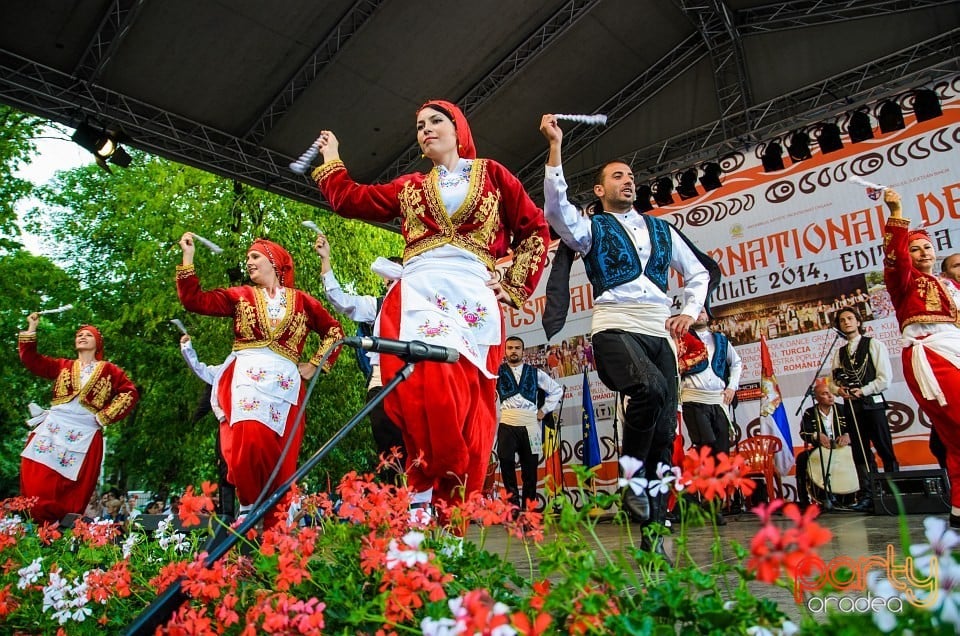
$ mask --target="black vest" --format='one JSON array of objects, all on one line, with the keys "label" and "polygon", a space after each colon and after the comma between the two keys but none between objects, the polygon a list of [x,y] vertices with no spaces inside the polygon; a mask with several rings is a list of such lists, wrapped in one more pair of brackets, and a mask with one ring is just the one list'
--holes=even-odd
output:
[{"label": "black vest", "polygon": [[638,252],[627,231],[612,214],[604,212],[595,214],[591,217],[592,235],[592,246],[589,252],[583,257],[586,273],[592,286],[594,299],[598,297],[605,291],[636,279],[642,274],[647,276],[662,292],[667,293],[668,272],[672,255],[672,239],[668,222],[656,217],[641,215],[647,227],[651,245],[651,254],[644,269],[640,261]]},{"label": "black vest", "polygon": [[[876,368],[869,352],[871,337],[862,336],[851,360],[847,345],[843,346],[840,350],[839,355],[841,366],[848,376],[857,380],[861,387],[875,380],[876,376]],[[858,404],[865,409],[873,409],[886,408],[886,402],[880,398],[879,402],[869,399],[873,396],[867,396],[867,399],[857,400]]]},{"label": "black vest", "polygon": [[499,375],[497,383],[497,391],[501,402],[515,395],[519,394],[531,403],[537,404],[537,397],[538,381],[536,368],[527,364],[523,364],[519,383],[517,382],[512,369],[508,364],[501,364],[499,371]]}]

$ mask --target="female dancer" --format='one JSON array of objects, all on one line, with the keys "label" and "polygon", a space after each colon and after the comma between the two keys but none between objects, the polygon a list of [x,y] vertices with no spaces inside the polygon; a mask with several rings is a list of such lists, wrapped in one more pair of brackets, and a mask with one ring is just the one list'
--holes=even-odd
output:
[{"label": "female dancer", "polygon": [[[220,374],[215,390],[224,416],[221,422],[221,448],[227,463],[228,481],[235,485],[242,515],[257,500],[264,488],[274,489],[295,473],[304,426],[291,430],[306,389],[300,378],[310,379],[316,371],[322,356],[343,334],[340,324],[312,296],[294,288],[294,263],[288,252],[276,243],[262,239],[255,240],[247,252],[247,270],[253,285],[202,291],[193,263],[195,248],[192,234],[186,232],[180,241],[183,253],[182,265],[177,267],[177,287],[180,300],[185,309],[199,314],[234,318],[234,357]],[[324,339],[316,353],[307,363],[298,364],[309,330],[317,332]],[[289,448],[272,483],[270,477],[291,437]],[[270,514],[264,521],[264,527],[272,527],[278,521]],[[324,372],[331,367],[339,352],[335,352],[325,364]]]},{"label": "female dancer", "polygon": [[[380,332],[383,337],[416,340],[457,349],[461,357],[457,364],[425,362],[384,401],[387,415],[401,427],[408,455],[407,470],[416,505],[457,498],[481,490],[497,427],[495,388],[498,367],[502,360],[504,333],[499,300],[519,309],[537,286],[546,258],[550,235],[541,210],[528,197],[519,181],[498,162],[477,158],[470,128],[462,112],[454,104],[438,100],[427,102],[416,114],[417,139],[423,153],[435,166],[426,174],[410,173],[383,185],[361,185],[352,180],[339,157],[338,141],[331,131],[323,131],[317,146],[325,162],[311,175],[335,211],[342,216],[380,222],[401,218],[405,244],[403,272],[398,292],[387,296],[381,312]],[[383,381],[393,377],[402,366],[401,359],[381,354]],[[513,250],[513,263],[500,280],[495,271],[496,260],[509,252]]]},{"label": "female dancer", "polygon": [[56,380],[50,410],[44,413],[41,420],[29,437],[26,447],[21,454],[21,495],[39,498],[30,513],[37,522],[56,522],[69,513],[83,514],[99,479],[105,444],[102,429],[119,421],[130,413],[140,397],[133,383],[119,367],[103,360],[103,340],[98,328],[89,325],[81,326],[75,337],[76,359],[52,358],[37,353],[37,328],[40,315],[33,313],[28,316],[28,329],[19,334],[19,353],[24,366],[37,376]]},{"label": "female dancer", "polygon": [[[937,254],[929,236],[924,229],[910,230],[909,220],[902,218],[900,195],[887,188],[883,197],[891,212],[886,224],[884,243],[885,254],[884,277],[902,331],[905,348],[901,351],[904,377],[917,403],[927,415],[946,447],[947,472],[952,484],[960,484],[960,367],[960,317],[958,313],[960,290],[946,284],[933,272]],[[951,489],[950,527],[960,528],[960,486]]]}]

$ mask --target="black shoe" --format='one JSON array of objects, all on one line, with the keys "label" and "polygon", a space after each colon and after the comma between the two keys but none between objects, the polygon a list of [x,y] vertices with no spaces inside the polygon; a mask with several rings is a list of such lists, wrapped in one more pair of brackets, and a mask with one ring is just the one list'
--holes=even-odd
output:
[{"label": "black shoe", "polygon": [[645,533],[641,540],[641,550],[662,556],[668,566],[673,567],[674,563],[672,559],[666,551],[664,547],[664,539],[662,536],[658,536],[652,539],[648,536]]},{"label": "black shoe", "polygon": [[956,515],[951,513],[949,517],[949,527],[953,529],[960,529],[960,515]]},{"label": "black shoe", "polygon": [[715,522],[717,526],[727,526],[727,521],[722,512],[717,511],[715,518]]},{"label": "black shoe", "polygon": [[638,496],[629,486],[624,489],[622,499],[621,508],[626,511],[632,521],[639,523],[646,523],[650,518],[650,503],[649,498],[645,492]]},{"label": "black shoe", "polygon": [[857,512],[873,512],[874,508],[874,504],[872,498],[868,496],[861,499],[854,505],[850,507],[850,510]]}]

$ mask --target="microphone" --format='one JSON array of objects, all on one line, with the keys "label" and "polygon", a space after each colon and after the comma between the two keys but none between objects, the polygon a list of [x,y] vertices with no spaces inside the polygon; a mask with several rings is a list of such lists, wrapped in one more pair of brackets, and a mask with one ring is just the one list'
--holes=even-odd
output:
[{"label": "microphone", "polygon": [[455,349],[442,346],[430,345],[417,340],[408,342],[374,337],[349,337],[344,339],[344,344],[355,348],[397,356],[409,362],[426,361],[432,361],[454,363],[459,360],[459,352]]},{"label": "microphone", "polygon": [[846,340],[847,338],[847,334],[846,334],[838,328],[834,327],[830,329],[837,335],[842,338]]}]

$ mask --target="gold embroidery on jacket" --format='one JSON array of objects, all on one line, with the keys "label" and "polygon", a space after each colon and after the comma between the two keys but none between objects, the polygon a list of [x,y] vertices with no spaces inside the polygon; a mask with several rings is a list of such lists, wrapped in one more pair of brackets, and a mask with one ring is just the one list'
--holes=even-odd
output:
[{"label": "gold embroidery on jacket", "polygon": [[524,239],[515,251],[513,263],[506,274],[509,282],[516,286],[521,286],[540,268],[541,258],[546,250],[542,237],[538,235],[532,235]]},{"label": "gold embroidery on jacket", "polygon": [[302,312],[297,312],[289,322],[287,345],[292,351],[300,351],[308,330],[306,323],[306,315]]},{"label": "gold embroidery on jacket", "polygon": [[925,305],[925,310],[933,312],[942,312],[942,301],[939,293],[941,289],[937,283],[924,278],[917,279],[917,286],[918,294],[924,299]]},{"label": "gold embroidery on jacket", "polygon": [[475,219],[479,227],[472,233],[471,237],[479,246],[489,246],[495,236],[500,225],[499,207],[500,199],[500,191],[496,190],[483,196],[477,211]]},{"label": "gold embroidery on jacket", "polygon": [[[463,203],[450,217],[451,227],[458,227],[472,217],[476,208],[479,197],[486,182],[487,160],[481,159],[475,159],[471,167],[471,170],[467,193]],[[445,208],[441,203],[439,209],[446,217]]]},{"label": "gold embroidery on jacket", "polygon": [[408,242],[415,241],[426,234],[428,229],[421,218],[425,211],[422,194],[420,190],[415,186],[412,180],[408,180],[399,193],[399,200],[404,229]]},{"label": "gold embroidery on jacket", "polygon": [[71,374],[71,369],[64,368],[60,372],[56,380],[54,387],[54,398],[61,398],[67,396],[69,393]]},{"label": "gold embroidery on jacket", "polygon": [[125,392],[120,394],[104,409],[100,413],[100,420],[105,425],[113,423],[121,417],[130,406],[133,400],[132,392]]},{"label": "gold embroidery on jacket", "polygon": [[102,376],[95,383],[91,391],[89,399],[89,403],[97,410],[101,409],[106,403],[112,392],[112,384],[111,379],[107,376]]},{"label": "gold embroidery on jacket", "polygon": [[237,304],[235,311],[238,328],[241,339],[250,340],[254,340],[254,327],[256,324],[256,313],[254,307],[245,299],[240,299]]}]

